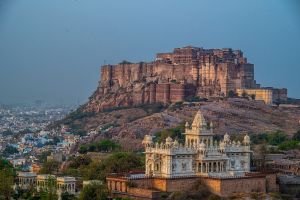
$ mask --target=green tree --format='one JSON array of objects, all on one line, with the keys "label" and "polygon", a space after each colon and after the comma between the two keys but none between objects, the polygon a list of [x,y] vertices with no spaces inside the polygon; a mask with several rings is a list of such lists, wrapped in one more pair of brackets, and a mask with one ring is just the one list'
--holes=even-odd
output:
[{"label": "green tree", "polygon": [[107,190],[106,185],[95,184],[91,184],[84,187],[80,194],[79,200],[87,200],[85,199],[94,200],[106,200],[108,195],[108,191]]},{"label": "green tree", "polygon": [[11,199],[12,196],[14,191],[13,190],[14,178],[12,169],[6,168],[0,170],[0,199],[4,199],[7,200]]},{"label": "green tree", "polygon": [[298,149],[300,148],[299,143],[299,141],[293,140],[288,140],[290,141],[286,141],[280,144],[278,147],[280,150],[285,150]]},{"label": "green tree", "polygon": [[111,173],[125,173],[130,171],[133,170],[143,169],[144,166],[143,157],[133,153],[119,152],[121,153],[113,153],[112,155],[105,159],[100,162],[101,161],[95,161],[93,162],[89,165],[80,169],[82,175],[84,179],[97,179],[104,180],[107,175]]},{"label": "green tree", "polygon": [[299,141],[300,141],[300,130],[298,130],[295,134],[294,132],[293,139]]},{"label": "green tree", "polygon": [[67,192],[65,192],[61,194],[61,200],[72,200],[76,199],[74,194],[70,194]]},{"label": "green tree", "polygon": [[132,153],[120,152],[119,153],[115,153],[113,154],[102,162],[104,168],[106,173],[115,173],[128,172],[135,169],[142,169],[144,166],[144,164],[141,158],[141,157],[136,154]]},{"label": "green tree", "polygon": [[13,193],[13,189],[12,187],[14,183],[14,180],[15,172],[12,165],[7,160],[0,158],[0,199],[10,199]]},{"label": "green tree", "polygon": [[40,173],[45,174],[52,174],[54,172],[58,172],[59,167],[59,163],[57,161],[51,160],[46,162],[45,162],[42,167],[40,171]]},{"label": "green tree", "polygon": [[89,165],[92,161],[90,157],[86,155],[82,155],[75,157],[71,159],[69,166],[69,167],[74,168],[78,168],[83,165]]},{"label": "green tree", "polygon": [[258,145],[258,150],[257,152],[261,160],[260,166],[257,166],[258,168],[265,169],[266,165],[266,154],[268,153],[268,149],[266,144],[265,143],[263,144]]},{"label": "green tree", "polygon": [[101,152],[102,151],[108,152],[113,151],[117,149],[120,149],[120,145],[119,145],[115,142],[114,141],[105,139],[105,140],[100,141],[96,146],[97,146],[97,150]]},{"label": "green tree", "polygon": [[3,150],[3,155],[6,156],[8,156],[12,154],[19,153],[18,149],[17,148],[10,145],[7,145],[4,151]]},{"label": "green tree", "polygon": [[287,140],[287,138],[286,134],[281,131],[276,131],[276,132],[269,134],[268,135],[267,140],[270,145],[278,145]]},{"label": "green tree", "polygon": [[56,178],[51,176],[49,176],[46,182],[46,186],[45,187],[41,189],[40,194],[40,199],[43,200],[56,200],[58,199],[57,190],[57,185]]},{"label": "green tree", "polygon": [[232,90],[231,89],[228,93],[228,97],[232,98],[237,96],[237,94]]},{"label": "green tree", "polygon": [[111,140],[105,139],[99,142],[89,144],[81,145],[79,149],[79,153],[84,154],[88,152],[111,152],[113,151],[120,150],[120,145],[113,141]]},{"label": "green tree", "polygon": [[163,130],[156,133],[155,134],[155,140],[160,143],[160,142],[164,142],[166,138],[170,136],[171,138],[176,139],[180,142],[183,142],[184,138],[182,134],[184,131],[184,125],[182,124],[178,126],[177,127]]}]

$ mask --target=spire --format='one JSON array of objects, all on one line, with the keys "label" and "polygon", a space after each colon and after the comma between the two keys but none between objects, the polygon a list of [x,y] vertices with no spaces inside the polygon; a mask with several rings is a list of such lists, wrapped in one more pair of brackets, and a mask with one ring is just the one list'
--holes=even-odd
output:
[{"label": "spire", "polygon": [[193,127],[206,127],[207,124],[201,111],[199,110],[196,115],[193,121],[192,126]]}]

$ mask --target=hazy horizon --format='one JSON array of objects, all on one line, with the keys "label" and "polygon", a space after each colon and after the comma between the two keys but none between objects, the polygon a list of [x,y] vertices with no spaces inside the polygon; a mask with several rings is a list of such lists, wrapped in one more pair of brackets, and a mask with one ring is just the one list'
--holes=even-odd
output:
[{"label": "hazy horizon", "polygon": [[289,97],[300,98],[300,67],[298,58],[300,53],[300,23],[299,2],[295,0],[256,0],[248,1],[232,0],[228,1],[216,0],[197,0],[183,1],[177,0],[153,1],[133,0],[124,1],[108,0],[98,1],[68,0],[64,1],[58,0],[45,1],[35,0],[28,1],[14,0],[1,0],[0,5],[0,103],[10,104],[17,103],[28,103],[40,100],[55,104],[69,104],[84,103],[97,87],[100,74],[100,66],[106,63],[114,64],[126,60],[134,62],[153,60],[157,52],[170,52],[175,48],[189,45],[207,48],[226,48],[241,49],[249,62],[255,64],[255,78],[262,86],[283,87],[287,88]]}]

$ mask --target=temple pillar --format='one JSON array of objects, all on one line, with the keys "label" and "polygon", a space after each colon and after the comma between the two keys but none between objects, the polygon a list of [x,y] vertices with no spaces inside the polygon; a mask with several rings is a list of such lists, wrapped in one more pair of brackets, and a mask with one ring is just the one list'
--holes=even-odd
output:
[{"label": "temple pillar", "polygon": [[202,162],[200,163],[201,167],[201,173],[203,173],[203,163]]}]

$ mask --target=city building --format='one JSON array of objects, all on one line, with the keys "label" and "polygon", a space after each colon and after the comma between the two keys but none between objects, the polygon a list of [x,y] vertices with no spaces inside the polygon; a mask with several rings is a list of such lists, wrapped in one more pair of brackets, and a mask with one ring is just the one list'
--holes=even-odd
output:
[{"label": "city building", "polygon": [[284,87],[283,89],[272,88],[268,87],[270,88],[265,88],[247,89],[236,89],[238,96],[242,97],[246,95],[247,96],[253,96],[255,100],[261,100],[265,102],[266,104],[270,104],[278,102],[278,103],[287,101],[287,91]]},{"label": "city building", "polygon": [[63,193],[64,192],[68,192],[70,194],[75,194],[76,190],[76,179],[73,177],[57,177],[57,189],[59,194]]},{"label": "city building", "polygon": [[36,183],[37,175],[36,173],[28,172],[18,172],[17,177],[17,184],[19,188],[24,189],[30,189],[31,187],[35,187]]}]

